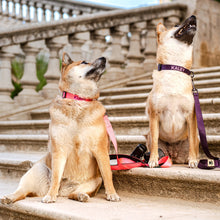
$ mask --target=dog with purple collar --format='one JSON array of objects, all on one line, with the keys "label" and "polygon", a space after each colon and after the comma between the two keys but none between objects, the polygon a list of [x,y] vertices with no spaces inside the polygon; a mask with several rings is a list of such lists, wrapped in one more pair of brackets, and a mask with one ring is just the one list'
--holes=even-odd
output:
[{"label": "dog with purple collar", "polygon": [[174,163],[188,163],[190,168],[194,168],[198,166],[199,146],[196,117],[194,105],[194,100],[192,90],[191,72],[192,62],[193,41],[196,31],[196,16],[192,16],[187,19],[179,26],[167,30],[163,24],[159,23],[157,26],[157,40],[158,44],[157,55],[158,70],[153,71],[153,87],[147,99],[146,113],[149,118],[149,131],[147,137],[147,145],[151,153],[149,163],[150,168],[158,165],[158,147],[162,149],[171,158]]}]

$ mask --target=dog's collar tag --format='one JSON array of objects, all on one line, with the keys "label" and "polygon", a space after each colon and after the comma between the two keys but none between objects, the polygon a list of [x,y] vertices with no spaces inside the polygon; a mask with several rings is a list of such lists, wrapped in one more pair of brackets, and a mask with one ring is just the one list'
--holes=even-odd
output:
[{"label": "dog's collar tag", "polygon": [[158,64],[158,71],[165,70],[170,70],[179,71],[185,73],[189,75],[191,75],[191,71],[181,66],[176,65],[162,64]]},{"label": "dog's collar tag", "polygon": [[83,98],[75,94],[72,94],[68,92],[64,91],[62,93],[62,98],[66,98],[76,100],[83,101],[87,101],[88,102],[96,100],[97,99],[93,99]]}]

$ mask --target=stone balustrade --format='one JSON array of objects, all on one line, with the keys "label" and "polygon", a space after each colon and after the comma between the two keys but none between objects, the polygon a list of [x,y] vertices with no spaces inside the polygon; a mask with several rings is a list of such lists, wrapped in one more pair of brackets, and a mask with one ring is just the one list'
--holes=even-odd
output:
[{"label": "stone balustrade", "polygon": [[70,0],[43,0],[39,1],[35,0],[0,0],[0,14],[6,18],[12,19],[25,22],[31,22],[48,21],[57,20],[63,18],[75,17],[81,15],[90,14],[102,11],[106,11],[116,9],[116,8],[86,3]]},{"label": "stone balustrade", "polygon": [[[117,10],[76,17],[63,20],[40,23],[34,23],[28,24],[5,31],[0,31],[0,93],[0,98],[1,110],[7,110],[20,105],[26,105],[38,102],[42,100],[54,97],[58,92],[58,82],[60,74],[59,63],[59,54],[60,50],[67,50],[71,53],[73,60],[93,60],[100,56],[106,56],[108,60],[108,65],[107,72],[104,76],[105,82],[109,82],[140,74],[153,69],[156,65],[156,26],[158,22],[167,22],[175,24],[181,22],[185,17],[187,6],[180,3],[171,3],[162,5],[126,10]],[[11,81],[11,67],[10,63],[17,51],[11,49],[15,44],[23,51],[24,57],[24,74],[21,80],[23,90],[13,101],[8,97],[13,88]],[[38,81],[36,77],[36,56],[42,48],[46,48],[50,55],[48,67],[45,77],[47,80],[47,84],[41,92],[36,92],[35,88]]]}]

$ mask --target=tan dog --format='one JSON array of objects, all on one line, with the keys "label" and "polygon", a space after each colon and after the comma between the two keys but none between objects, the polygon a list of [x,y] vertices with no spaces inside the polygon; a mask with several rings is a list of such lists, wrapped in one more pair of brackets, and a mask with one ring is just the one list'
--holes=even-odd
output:
[{"label": "tan dog", "polygon": [[[153,73],[153,88],[149,95],[147,102],[146,112],[149,118],[149,126],[150,128],[147,140],[147,145],[149,146],[151,153],[149,163],[150,167],[155,167],[158,163],[158,145],[167,154],[172,158],[174,163],[185,163],[188,161],[190,167],[197,167],[197,162],[199,146],[199,142],[197,132],[197,126],[196,117],[194,109],[194,101],[192,93],[192,86],[191,77],[184,73],[172,70],[153,71]],[[190,69],[192,65],[192,43],[196,30],[196,16],[191,16],[179,27],[175,27],[168,30],[160,23],[157,27],[157,39],[158,43],[157,58],[158,64],[168,64],[181,66]]]},{"label": "tan dog", "polygon": [[[62,74],[59,85],[59,90],[78,95],[76,100],[57,96],[50,107],[50,112],[51,122],[49,128],[49,138],[48,147],[49,151],[47,155],[33,166],[21,179],[18,188],[14,193],[4,197],[1,201],[3,203],[9,203],[23,199],[27,196],[31,195],[38,196],[44,196],[42,202],[46,203],[55,202],[58,195],[83,202],[87,201],[90,196],[94,196],[101,186],[103,177],[107,200],[114,201],[121,200],[115,191],[112,180],[112,173],[110,167],[109,152],[109,141],[103,117],[105,113],[105,109],[101,103],[96,99],[99,97],[99,91],[96,84],[100,78],[105,69],[106,60],[103,56],[91,64],[84,61],[73,62],[69,56],[64,53],[62,63]],[[89,101],[82,100],[80,98],[93,99]]]}]

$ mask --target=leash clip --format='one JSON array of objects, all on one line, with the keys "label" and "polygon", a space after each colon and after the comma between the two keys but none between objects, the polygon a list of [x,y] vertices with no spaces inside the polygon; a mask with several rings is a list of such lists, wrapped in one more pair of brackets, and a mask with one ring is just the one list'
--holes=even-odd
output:
[{"label": "leash clip", "polygon": [[212,159],[208,159],[207,164],[208,167],[214,167],[215,165],[215,161]]},{"label": "leash clip", "polygon": [[195,86],[194,81],[194,73],[195,72],[191,71],[191,76],[192,84],[193,90],[192,88],[193,93],[197,93],[198,95],[198,91]]}]

